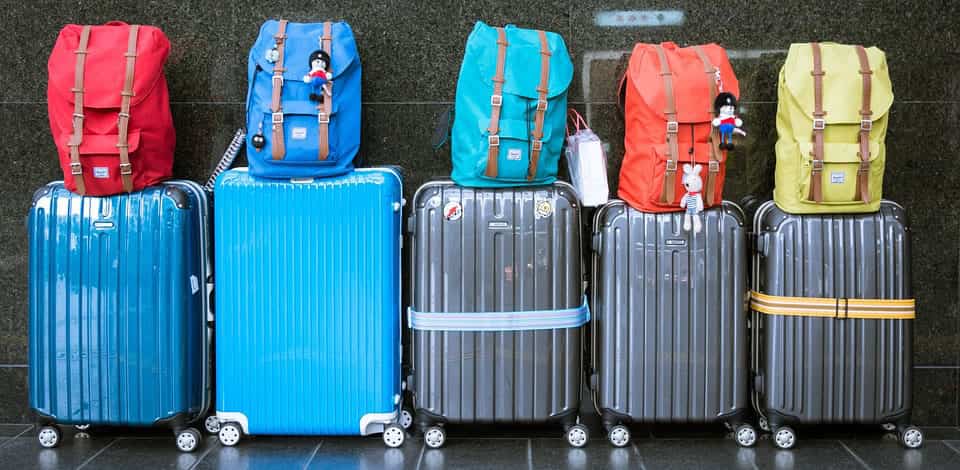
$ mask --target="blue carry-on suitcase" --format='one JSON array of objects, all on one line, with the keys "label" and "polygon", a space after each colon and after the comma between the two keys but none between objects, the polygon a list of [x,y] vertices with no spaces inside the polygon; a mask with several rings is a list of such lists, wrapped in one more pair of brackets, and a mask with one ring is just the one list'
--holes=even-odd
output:
[{"label": "blue carry-on suitcase", "polygon": [[125,426],[172,426],[177,436],[177,446],[184,451],[195,450],[202,436],[190,425],[206,413],[211,398],[209,308],[211,263],[208,254],[208,198],[200,186],[192,182],[172,181],[137,192],[108,197],[81,196],[66,190],[61,182],[52,183],[36,192],[28,217],[29,259],[29,404],[39,417],[38,438],[43,447],[55,447],[61,439],[57,424]]},{"label": "blue carry-on suitcase", "polygon": [[331,178],[282,180],[255,179],[243,168],[228,171],[219,177],[215,189],[215,243],[217,258],[216,408],[221,425],[220,440],[225,445],[236,445],[243,434],[296,435],[365,435],[383,432],[384,441],[393,448],[402,444],[405,432],[397,423],[401,392],[400,322],[401,306],[400,266],[402,189],[400,174],[390,169],[364,169]]}]

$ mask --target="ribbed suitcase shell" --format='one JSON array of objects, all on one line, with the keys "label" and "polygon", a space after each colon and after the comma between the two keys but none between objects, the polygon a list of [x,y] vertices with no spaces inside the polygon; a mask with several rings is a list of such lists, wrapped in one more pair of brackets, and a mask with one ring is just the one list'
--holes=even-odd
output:
[{"label": "ribbed suitcase shell", "polygon": [[[476,189],[459,187],[449,182],[428,182],[415,194],[412,223],[413,243],[413,308],[421,312],[484,312],[571,308],[582,304],[583,294],[579,209],[573,188],[564,183],[529,189]],[[581,328],[507,332],[454,332],[414,330],[412,335],[413,395],[418,420],[429,422],[496,423],[530,423],[576,420],[581,384]],[[449,201],[460,201],[464,212],[460,220],[446,220],[442,210]],[[553,210],[549,217],[537,217],[534,206],[542,201],[550,202]]]},{"label": "ribbed suitcase shell", "polygon": [[45,422],[147,426],[166,422],[175,427],[205,412],[209,400],[208,355],[208,275],[211,271],[208,250],[206,193],[193,182],[172,181],[137,192],[109,197],[84,197],[66,190],[61,182],[52,183],[36,192],[28,217],[29,261],[29,379],[30,405]]},{"label": "ribbed suitcase shell", "polygon": [[[912,340],[912,320],[837,319],[754,314],[755,324],[760,327],[754,332],[755,364],[757,374],[756,407],[773,425],[797,423],[905,423],[910,419],[913,345]],[[767,201],[758,211],[754,222],[758,240],[754,261],[754,288],[763,293],[784,296],[835,297],[897,299],[911,298],[910,237],[905,210],[894,203],[884,200],[878,213],[842,215],[791,215]]]},{"label": "ribbed suitcase shell", "polygon": [[607,426],[621,422],[667,423],[698,423],[724,420],[739,425],[748,406],[748,346],[747,315],[744,301],[747,288],[747,247],[742,211],[730,201],[703,212],[703,231],[696,235],[682,230],[683,213],[643,213],[619,201],[611,201],[596,213],[594,226],[595,236],[592,341],[595,403]]},{"label": "ribbed suitcase shell", "polygon": [[215,243],[217,254],[216,408],[221,421],[237,421],[246,433],[286,435],[356,435],[380,431],[375,425],[395,419],[400,391],[400,304],[401,178],[395,171],[383,169],[357,170],[342,176],[297,181],[253,179],[244,168],[228,171],[219,177],[215,190]]}]

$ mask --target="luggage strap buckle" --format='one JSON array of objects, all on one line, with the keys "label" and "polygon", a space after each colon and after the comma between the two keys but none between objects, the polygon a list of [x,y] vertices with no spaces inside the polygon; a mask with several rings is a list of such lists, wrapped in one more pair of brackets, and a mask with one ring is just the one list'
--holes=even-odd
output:
[{"label": "luggage strap buckle", "polygon": [[813,121],[813,130],[817,131],[821,131],[825,129],[825,125],[826,125],[825,119],[821,118],[814,118]]},{"label": "luggage strap buckle", "polygon": [[666,171],[671,172],[676,172],[677,168],[677,161],[675,160],[667,160],[666,165]]},{"label": "luggage strap buckle", "polygon": [[120,174],[123,175],[131,175],[132,173],[132,164],[130,163],[122,163],[119,165],[120,169]]},{"label": "luggage strap buckle", "polygon": [[539,101],[538,99],[536,110],[539,111],[546,111],[547,107],[547,100],[545,99],[540,99]]},{"label": "luggage strap buckle", "polygon": [[328,124],[330,121],[329,117],[326,113],[322,112],[321,112],[319,113],[318,114],[318,123],[323,124]]},{"label": "luggage strap buckle", "polygon": [[275,112],[273,113],[272,114],[272,123],[275,124],[282,124],[284,121],[282,112]]},{"label": "luggage strap buckle", "polygon": [[[835,305],[835,318],[843,320],[849,318],[849,298],[837,298]],[[841,308],[840,310],[841,300],[843,304],[842,316],[841,313]]]},{"label": "luggage strap buckle", "polygon": [[872,129],[872,120],[866,119],[862,119],[860,122],[860,130],[864,132],[870,132]]},{"label": "luggage strap buckle", "polygon": [[859,173],[868,173],[870,170],[871,166],[871,162],[869,161],[861,161],[859,165],[858,172]]},{"label": "luggage strap buckle", "polygon": [[500,143],[500,139],[498,135],[492,135],[488,137],[488,143],[490,147],[498,147]]},{"label": "luggage strap buckle", "polygon": [[533,140],[532,143],[532,150],[535,151],[540,151],[542,148],[542,140]]},{"label": "luggage strap buckle", "polygon": [[667,124],[666,129],[667,127],[667,133],[672,134],[677,134],[679,130],[679,123],[676,121],[668,121]]},{"label": "luggage strap buckle", "polygon": [[719,162],[714,160],[710,160],[708,163],[708,169],[710,173],[719,173]]},{"label": "luggage strap buckle", "polygon": [[282,87],[284,81],[283,76],[282,74],[274,74],[272,77],[272,85],[275,87]]},{"label": "luggage strap buckle", "polygon": [[502,95],[496,94],[492,94],[491,97],[490,102],[491,106],[498,107],[502,106],[502,99],[503,99]]},{"label": "luggage strap buckle", "polygon": [[817,172],[822,171],[824,166],[824,162],[825,161],[816,159],[812,161],[812,169]]},{"label": "luggage strap buckle", "polygon": [[72,162],[70,165],[72,175],[80,175],[82,174],[82,170],[81,163],[79,162]]}]

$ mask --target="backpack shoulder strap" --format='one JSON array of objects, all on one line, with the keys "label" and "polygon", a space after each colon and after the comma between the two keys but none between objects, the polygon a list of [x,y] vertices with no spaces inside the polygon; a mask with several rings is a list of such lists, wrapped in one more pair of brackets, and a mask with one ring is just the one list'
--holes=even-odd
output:
[{"label": "backpack shoulder strap", "polygon": [[278,54],[277,60],[274,64],[272,80],[272,98],[271,103],[272,119],[272,156],[274,160],[282,160],[285,155],[283,120],[281,101],[283,83],[285,38],[287,37],[285,33],[287,20],[280,20],[277,32],[274,36]]},{"label": "backpack shoulder strap", "polygon": [[509,44],[508,44],[504,27],[496,28],[498,35],[497,43],[498,47],[496,73],[493,79],[494,87],[493,93],[491,97],[491,117],[488,129],[488,155],[485,176],[495,179],[498,175],[498,166],[497,166],[499,150],[499,122],[502,103],[502,93],[504,80],[506,51]]},{"label": "backpack shoulder strap", "polygon": [[[322,97],[322,103],[318,103],[318,136],[319,142],[318,159],[322,161],[326,160],[329,154],[329,120],[332,113],[333,89],[333,80],[326,82],[326,86],[329,96],[327,97]],[[323,35],[321,38],[322,48],[327,53],[328,57],[332,57],[332,34],[331,32],[332,26],[329,21],[323,23]],[[332,65],[328,65],[332,70]]]},{"label": "backpack shoulder strap", "polygon": [[129,145],[128,136],[131,98],[133,94],[135,63],[137,55],[137,45],[139,29],[139,25],[131,25],[128,38],[128,46],[126,54],[126,65],[124,87],[121,93],[121,107],[118,116],[118,141],[117,146],[119,150],[120,166],[120,174],[124,190],[129,193],[133,191],[132,168],[129,158]]},{"label": "backpack shoulder strap", "polygon": [[862,45],[855,46],[858,57],[860,68],[859,72],[862,78],[862,102],[860,112],[861,118],[859,136],[860,151],[859,155],[861,160],[858,171],[857,188],[856,193],[865,204],[870,202],[869,189],[870,155],[869,137],[872,129],[872,120],[871,99],[872,94],[871,85],[872,72],[867,54]]},{"label": "backpack shoulder strap", "polygon": [[660,199],[660,203],[673,204],[675,199],[675,177],[679,153],[677,135],[679,128],[677,116],[672,75],[666,55],[662,46],[658,44],[654,46],[658,56],[661,68],[660,74],[663,79],[665,102],[664,113],[667,119],[666,128],[666,139],[668,147],[668,159],[665,170],[663,187]]},{"label": "backpack shoulder strap", "polygon": [[813,58],[813,68],[812,73],[814,84],[814,104],[812,137],[813,143],[813,148],[809,199],[818,203],[822,203],[822,175],[824,159],[824,147],[825,113],[823,109],[823,78],[825,73],[822,67],[822,57],[819,43],[813,42],[811,46]]},{"label": "backpack shoulder strap", "polygon": [[550,52],[546,33],[541,30],[537,30],[540,41],[541,70],[540,73],[540,81],[537,90],[538,94],[538,98],[535,116],[535,125],[532,134],[532,146],[528,171],[527,180],[531,181],[535,178],[537,171],[539,157],[542,147],[542,141],[545,115],[547,108],[547,102],[549,79],[551,52]]},{"label": "backpack shoulder strap", "polygon": [[[715,204],[715,187],[719,174],[719,164],[721,153],[719,146],[719,130],[711,125],[710,142],[710,153],[708,163],[708,170],[704,192],[704,201],[707,206],[711,206]],[[695,46],[694,49],[704,66],[704,70],[708,80],[710,92],[709,109],[711,116],[715,117],[713,103],[719,92],[717,83],[719,71],[712,63],[709,58],[700,46]]]},{"label": "backpack shoulder strap", "polygon": [[73,125],[73,133],[68,144],[71,159],[70,168],[75,182],[77,193],[81,195],[85,195],[85,183],[83,177],[81,163],[79,157],[79,148],[83,139],[83,125],[84,121],[83,106],[84,82],[84,71],[91,26],[87,25],[82,28],[78,49],[75,52],[76,56],[74,88],[71,90],[74,94],[74,112],[72,117]]}]

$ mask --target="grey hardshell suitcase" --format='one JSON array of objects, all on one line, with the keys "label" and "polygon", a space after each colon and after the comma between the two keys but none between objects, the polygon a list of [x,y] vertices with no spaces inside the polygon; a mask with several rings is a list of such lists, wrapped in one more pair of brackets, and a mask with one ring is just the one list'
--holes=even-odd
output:
[{"label": "grey hardshell suitcase", "polygon": [[[461,187],[449,182],[428,182],[416,192],[409,228],[412,238],[413,289],[411,319],[425,312],[437,321],[456,317],[458,312],[476,312],[473,316],[498,315],[492,312],[532,312],[531,319],[558,309],[587,311],[583,290],[579,207],[574,189],[565,182],[543,187],[486,189]],[[473,331],[426,329],[409,320],[412,331],[411,360],[412,374],[408,381],[418,425],[424,429],[425,442],[432,447],[442,446],[446,436],[443,424],[560,423],[564,428],[569,443],[578,447],[587,444],[587,429],[578,422],[582,373],[582,330],[589,317],[585,315],[565,328]]]},{"label": "grey hardshell suitcase", "polygon": [[[773,431],[773,443],[780,448],[792,448],[798,439],[794,426],[808,424],[882,424],[887,431],[897,430],[902,445],[912,448],[921,446],[923,437],[919,429],[910,425],[913,342],[911,319],[857,318],[851,314],[856,299],[911,299],[910,231],[903,207],[883,200],[878,213],[827,215],[794,215],[783,212],[771,200],[760,207],[753,222],[756,242],[753,264],[753,366],[755,373],[753,401],[759,415],[761,427]],[[829,299],[823,316],[761,313],[769,295],[786,302],[807,302],[809,298]]]},{"label": "grey hardshell suitcase", "polygon": [[594,217],[591,383],[594,401],[612,444],[619,447],[629,445],[629,423],[724,423],[734,430],[737,442],[746,447],[754,444],[758,435],[749,423],[748,356],[749,339],[746,308],[748,251],[742,213],[737,205],[729,202],[703,212],[703,231],[696,233],[682,230],[683,213],[643,213],[616,199],[603,206]]}]

